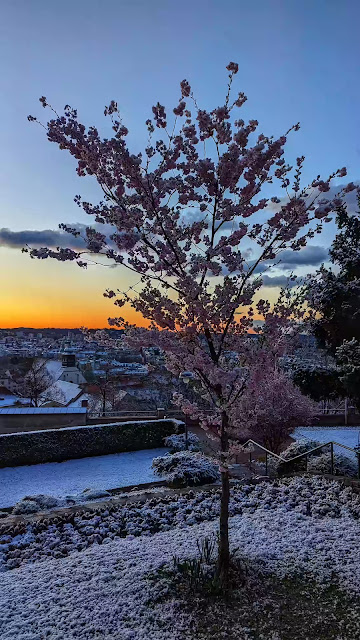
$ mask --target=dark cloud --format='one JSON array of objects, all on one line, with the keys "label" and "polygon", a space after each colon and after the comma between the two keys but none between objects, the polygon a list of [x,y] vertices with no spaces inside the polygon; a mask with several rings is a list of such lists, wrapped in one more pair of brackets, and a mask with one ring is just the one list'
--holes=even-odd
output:
[{"label": "dark cloud", "polygon": [[296,266],[318,266],[329,259],[328,249],[318,245],[309,245],[299,251],[286,250],[280,254],[280,264],[277,266],[281,269],[291,269]]},{"label": "dark cloud", "polygon": [[[89,226],[103,234],[109,238],[114,229],[109,225],[96,223],[91,225],[87,225],[80,223],[72,223],[67,225],[82,234],[76,237],[60,229],[30,230],[13,231],[7,228],[0,228],[0,247],[5,247],[17,249],[27,246],[34,248],[40,248],[45,247],[52,248],[60,247],[64,248],[68,247],[76,250],[85,248],[86,228]],[[113,244],[108,239],[108,244]]]},{"label": "dark cloud", "polygon": [[[328,254],[328,249],[318,245],[309,245],[299,251],[286,250],[279,254],[275,260],[261,262],[255,269],[254,273],[257,274],[264,272],[275,262],[278,269],[283,270],[292,270],[298,267],[305,266],[318,266],[327,261],[329,257]],[[249,262],[249,267],[251,268],[255,261]]]},{"label": "dark cloud", "polygon": [[0,246],[5,247],[18,249],[26,246],[27,245],[34,248],[43,247],[48,247],[52,248],[69,246],[73,248],[84,248],[84,240],[80,237],[75,237],[61,230],[31,230],[13,231],[7,228],[0,228]]},{"label": "dark cloud", "polygon": [[265,274],[261,277],[264,287],[286,287],[291,288],[301,283],[299,278],[295,280],[291,280],[284,275],[276,276],[269,276]]}]

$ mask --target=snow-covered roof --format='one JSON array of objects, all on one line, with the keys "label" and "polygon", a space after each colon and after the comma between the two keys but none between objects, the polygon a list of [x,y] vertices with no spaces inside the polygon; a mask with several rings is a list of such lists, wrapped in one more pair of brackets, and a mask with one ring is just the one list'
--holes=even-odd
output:
[{"label": "snow-covered roof", "polygon": [[[8,407],[6,408],[0,408],[0,415],[25,414],[67,414],[73,413],[77,414],[82,413],[86,413],[87,409],[85,408],[72,408],[66,407],[37,408],[33,407],[19,408]],[[0,436],[4,434],[0,434]]]},{"label": "snow-covered roof", "polygon": [[[115,422],[103,424],[81,425],[66,427],[66,426],[50,429],[42,429],[41,433],[58,432],[62,429],[68,431],[84,429],[101,430],[107,427],[112,426],[124,428],[128,425],[132,425],[137,422],[141,424],[146,422],[159,423],[167,423],[171,422],[175,428],[184,422],[171,418],[157,419],[149,418],[141,420],[131,420],[124,422]],[[56,414],[65,413],[74,413],[78,414],[87,412],[86,408],[67,408],[46,408],[4,409],[0,409],[0,415],[17,413],[15,414],[23,414],[27,413],[31,414],[52,413]],[[21,432],[0,434],[0,443],[3,438],[11,438],[20,435]],[[26,431],[26,434],[37,434],[40,432],[38,431]]]},{"label": "snow-covered roof", "polygon": [[57,401],[63,405],[67,405],[76,398],[82,391],[81,387],[74,383],[61,380],[58,380],[46,390],[42,397],[43,401],[47,401],[52,400]]},{"label": "snow-covered roof", "polygon": [[59,360],[47,360],[46,363],[46,368],[49,374],[50,375],[57,380],[60,376],[62,372],[62,362]]}]

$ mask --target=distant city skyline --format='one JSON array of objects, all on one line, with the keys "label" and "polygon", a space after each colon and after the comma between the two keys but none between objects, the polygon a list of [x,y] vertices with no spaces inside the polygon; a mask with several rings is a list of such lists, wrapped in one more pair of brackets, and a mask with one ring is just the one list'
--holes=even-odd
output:
[{"label": "distant city skyline", "polygon": [[[39,231],[39,242],[58,232],[58,223],[90,223],[72,199],[79,193],[96,203],[100,191],[91,179],[81,180],[75,174],[73,161],[47,141],[42,129],[27,122],[27,114],[32,113],[45,117],[37,98],[43,94],[60,110],[67,102],[77,108],[85,124],[95,124],[106,134],[107,124],[103,117],[104,106],[114,97],[119,103],[134,151],[143,150],[146,143],[145,121],[157,100],[172,108],[179,96],[179,81],[186,77],[192,85],[201,106],[213,108],[222,102],[226,81],[225,66],[231,59],[240,63],[235,85],[248,96],[243,118],[258,118],[262,132],[278,135],[299,119],[302,129],[288,140],[289,160],[305,153],[304,182],[320,173],[325,176],[338,167],[347,166],[349,180],[359,181],[359,108],[360,88],[357,79],[360,48],[358,34],[360,5],[353,0],[324,0],[297,2],[293,0],[259,0],[256,5],[240,0],[182,2],[134,0],[109,0],[106,6],[96,0],[63,1],[61,7],[44,0],[5,0],[2,4],[1,51],[3,61],[2,80],[5,99],[0,106],[1,129],[0,180],[0,253],[1,289],[0,327],[105,327],[109,316],[117,315],[116,308],[102,294],[105,289],[128,286],[138,280],[122,270],[93,265],[86,272],[71,264],[32,260],[20,251],[30,232]],[[334,225],[311,242],[320,259],[296,264],[295,269],[302,275],[320,264],[334,234]],[[266,292],[272,301],[286,271],[279,270]],[[130,322],[144,325],[145,321],[128,306],[122,312]]]}]

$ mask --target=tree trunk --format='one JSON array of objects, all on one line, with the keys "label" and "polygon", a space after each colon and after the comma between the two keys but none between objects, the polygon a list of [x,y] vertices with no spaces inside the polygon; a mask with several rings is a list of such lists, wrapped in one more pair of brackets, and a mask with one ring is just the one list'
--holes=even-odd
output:
[{"label": "tree trunk", "polygon": [[230,491],[229,482],[228,459],[227,453],[229,448],[228,443],[228,419],[225,411],[222,416],[221,435],[221,452],[220,456],[221,468],[221,479],[222,485],[219,534],[218,561],[218,574],[225,593],[228,589],[229,585],[229,566],[230,562],[228,522],[229,516],[229,503]]},{"label": "tree trunk", "polygon": [[228,590],[229,574],[229,564],[230,560],[229,543],[228,523],[229,513],[229,473],[227,469],[226,471],[221,472],[222,490],[221,499],[220,522],[218,558],[218,570],[220,579],[224,589]]}]

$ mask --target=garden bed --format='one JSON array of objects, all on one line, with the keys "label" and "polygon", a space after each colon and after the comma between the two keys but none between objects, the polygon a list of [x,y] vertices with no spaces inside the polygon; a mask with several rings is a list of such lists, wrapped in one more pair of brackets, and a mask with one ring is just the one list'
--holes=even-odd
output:
[{"label": "garden bed", "polygon": [[[2,640],[34,640],[38,638],[85,640],[90,638],[134,640],[213,640],[224,637],[234,640],[299,640],[307,636],[321,640],[353,640],[359,636],[360,565],[358,551],[360,504],[358,498],[340,484],[316,478],[292,478],[280,482],[234,487],[231,499],[230,535],[232,548],[239,548],[238,556],[246,570],[245,586],[239,585],[227,606],[220,601],[204,602],[193,594],[174,591],[171,581],[164,579],[164,568],[173,566],[173,555],[184,560],[198,555],[197,539],[216,535],[219,500],[218,490],[155,498],[142,505],[122,505],[119,509],[99,508],[92,514],[72,515],[72,521],[60,523],[56,517],[25,526],[22,534],[18,525],[6,535],[0,526],[0,549],[5,553],[0,593],[0,631]],[[21,570],[6,571],[20,564]]]}]

